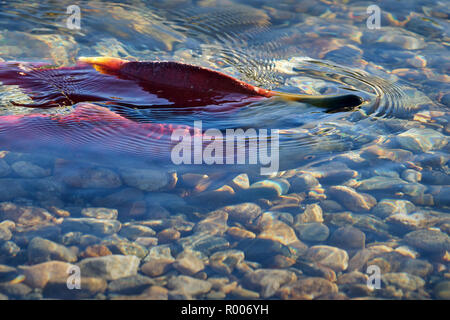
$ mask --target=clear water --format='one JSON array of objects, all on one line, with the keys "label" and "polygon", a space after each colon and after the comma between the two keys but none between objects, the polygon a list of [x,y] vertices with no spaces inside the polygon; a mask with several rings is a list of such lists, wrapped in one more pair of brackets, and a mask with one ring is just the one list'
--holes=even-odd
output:
[{"label": "clear water", "polygon": [[[318,275],[303,265],[312,262],[315,268],[330,267],[327,263],[314,260],[305,248],[320,245],[339,247],[352,259],[361,247],[345,248],[334,241],[332,235],[340,226],[351,225],[365,233],[365,247],[381,249],[358,270],[365,274],[367,263],[373,262],[392,278],[403,272],[423,279],[423,284],[412,290],[385,280],[381,290],[353,290],[337,282],[339,291],[323,296],[331,299],[339,297],[426,298],[436,299],[444,297],[439,288],[448,286],[449,214],[448,142],[449,126],[449,10],[446,1],[376,1],[381,10],[380,29],[368,29],[367,1],[129,1],[125,3],[86,1],[77,3],[81,10],[80,30],[67,28],[69,1],[0,2],[0,59],[7,61],[44,62],[60,66],[73,66],[79,56],[111,56],[131,60],[171,60],[212,68],[258,86],[283,92],[311,94],[357,94],[366,100],[358,110],[330,113],[310,105],[273,99],[255,102],[233,111],[210,108],[183,113],[178,108],[122,109],[119,105],[95,103],[116,112],[120,111],[137,123],[159,122],[193,126],[200,119],[204,129],[280,129],[280,171],[269,177],[261,175],[258,165],[175,165],[169,161],[153,162],[139,154],[102,153],[47,146],[32,153],[1,149],[3,160],[0,182],[0,198],[4,206],[8,203],[47,210],[55,219],[48,221],[24,221],[3,208],[1,220],[13,220],[16,226],[11,236],[1,240],[0,264],[16,268],[13,274],[21,275],[20,266],[37,264],[30,256],[29,242],[37,236],[77,249],[75,265],[87,257],[82,254],[91,245],[102,244],[115,254],[137,254],[131,249],[121,249],[117,242],[138,248],[141,268],[148,250],[157,245],[170,247],[174,258],[186,248],[184,244],[199,236],[198,225],[211,211],[248,202],[256,204],[275,221],[281,221],[301,240],[294,243],[276,230],[265,231],[261,221],[246,222],[229,212],[226,228],[237,227],[249,230],[256,236],[286,247],[289,253],[281,255],[293,263],[268,264],[258,252],[258,244],[250,246],[247,240],[231,236],[230,230],[209,238],[204,246],[192,247],[207,266],[195,276],[204,280],[226,277],[264,298],[263,290],[248,283],[245,270],[274,268],[292,271],[300,279]],[[119,236],[71,228],[57,209],[67,211],[73,219],[81,219],[83,209],[93,207],[116,209],[122,226]],[[64,106],[47,109],[19,107],[10,102],[29,103],[30,98],[17,87],[2,85],[0,89],[0,116],[36,113],[68,114],[78,106]],[[312,241],[298,231],[304,226],[301,216],[307,205],[321,205],[324,224],[331,235],[325,239]],[[218,272],[211,264],[211,254],[233,248],[242,250],[247,258],[230,274]],[[24,283],[35,291],[13,296],[4,288],[0,293],[12,298],[67,297],[62,289],[34,288],[25,278]],[[429,249],[422,238],[415,244],[405,235],[417,230],[440,230],[445,237],[433,240],[443,249]],[[160,242],[147,243],[122,231],[130,225],[151,226]],[[173,268],[155,278],[156,283],[169,289],[168,298],[178,297],[166,282],[184,272]],[[257,183],[265,188],[242,190],[231,181],[240,174],[246,174],[251,185]],[[298,184],[298,176],[306,173],[314,175],[320,184],[308,187]],[[111,298],[122,294],[109,289],[82,296],[89,298]],[[333,191],[337,185],[354,189],[360,195],[347,197]],[[420,260],[425,266],[413,270],[402,267],[406,260]],[[176,229],[180,238],[162,241],[165,229]],[[76,230],[93,241],[68,240]],[[408,210],[400,204],[392,210],[392,199],[408,201]],[[241,297],[237,290],[218,296],[225,299]],[[211,291],[193,296],[200,299],[215,297]],[[369,203],[368,209],[356,203],[361,195]],[[334,270],[338,279],[352,270]],[[141,287],[128,294],[145,296]],[[281,290],[269,297],[284,298]],[[380,213],[384,207],[390,214]]]}]

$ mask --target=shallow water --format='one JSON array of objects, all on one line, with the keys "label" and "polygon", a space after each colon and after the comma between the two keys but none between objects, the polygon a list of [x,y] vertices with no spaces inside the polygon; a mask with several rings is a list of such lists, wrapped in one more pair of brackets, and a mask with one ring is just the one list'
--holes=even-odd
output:
[{"label": "shallow water", "polygon": [[[367,28],[369,1],[171,1],[130,1],[125,4],[100,1],[77,2],[81,10],[80,30],[67,28],[69,1],[0,2],[0,61],[44,62],[60,66],[73,66],[79,56],[112,56],[130,60],[171,60],[207,67],[259,86],[283,92],[311,94],[356,94],[365,100],[357,110],[329,113],[310,105],[273,98],[258,101],[231,111],[212,107],[180,112],[180,108],[129,108],[119,104],[94,102],[138,123],[167,123],[193,126],[195,121],[202,120],[203,129],[279,129],[279,171],[269,176],[260,175],[260,165],[175,165],[166,158],[155,161],[145,154],[124,154],[103,146],[82,148],[74,152],[65,147],[53,148],[58,137],[31,153],[0,147],[0,295],[11,299],[58,298],[112,298],[116,297],[221,299],[238,298],[324,298],[449,299],[449,149],[449,10],[445,2],[416,1],[376,1],[381,10],[380,29]],[[69,114],[79,105],[68,105],[47,109],[17,107],[32,101],[19,87],[1,85],[0,90],[0,116],[34,113]],[[31,281],[30,273],[44,273],[55,265],[54,259],[80,266],[87,290],[69,290],[66,286],[66,265],[60,266],[61,273],[44,285]],[[105,258],[87,259],[108,254],[125,255],[128,260],[112,264],[122,275],[116,277],[88,266],[102,263]],[[378,265],[382,279],[381,289],[367,288],[367,266]],[[275,282],[265,286],[262,276],[271,278]],[[106,128],[95,132],[108,139]],[[41,269],[29,266],[49,263]],[[124,264],[136,267],[125,271]],[[7,129],[11,137],[16,128]],[[45,127],[35,132],[43,135]]]}]

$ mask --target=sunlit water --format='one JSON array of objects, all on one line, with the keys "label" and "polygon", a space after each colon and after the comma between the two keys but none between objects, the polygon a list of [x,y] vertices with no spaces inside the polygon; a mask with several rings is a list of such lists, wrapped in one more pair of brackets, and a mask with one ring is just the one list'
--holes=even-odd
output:
[{"label": "sunlit water", "polygon": [[[79,251],[75,263],[83,259],[82,253],[89,245],[103,243],[115,254],[136,254],[143,260],[152,246],[135,238],[156,237],[147,234],[128,236],[122,231],[121,240],[108,233],[82,230],[82,234],[94,234],[94,241],[70,240],[71,224],[62,222],[57,210],[64,210],[77,220],[84,208],[103,207],[119,210],[118,220],[152,227],[157,233],[169,228],[178,229],[180,238],[167,241],[173,256],[185,249],[185,243],[199,235],[197,224],[210,212],[228,205],[253,202],[293,229],[304,244],[294,243],[273,231],[273,242],[288,246],[291,253],[285,255],[293,263],[267,264],[246,241],[227,232],[213,235],[223,243],[193,247],[206,264],[214,252],[237,248],[245,252],[249,269],[270,268],[289,269],[300,277],[319,276],[301,264],[312,259],[316,268],[324,267],[304,252],[306,247],[322,244],[338,247],[331,236],[321,240],[311,240],[301,234],[301,215],[307,205],[317,204],[322,207],[324,221],[306,221],[324,223],[332,235],[338,227],[353,225],[365,233],[365,247],[380,246],[399,255],[394,261],[421,259],[432,266],[429,272],[415,271],[411,273],[424,279],[424,285],[414,290],[398,287],[401,293],[386,289],[396,281],[385,283],[384,290],[361,292],[340,285],[339,291],[349,297],[414,298],[443,298],[436,287],[448,277],[449,223],[448,133],[449,75],[449,10],[445,2],[415,1],[376,1],[382,11],[379,30],[367,27],[369,1],[179,1],[130,1],[125,4],[97,1],[76,2],[81,9],[80,30],[67,28],[67,8],[72,1],[22,2],[0,2],[0,60],[9,61],[43,62],[63,66],[74,65],[80,56],[112,56],[130,60],[171,60],[207,67],[259,86],[283,92],[311,94],[358,94],[365,102],[356,110],[328,113],[322,109],[305,104],[272,99],[252,103],[233,111],[210,108],[180,112],[179,108],[134,109],[112,104],[96,103],[140,123],[169,123],[193,126],[200,119],[204,129],[280,129],[280,171],[270,177],[261,176],[259,165],[175,165],[168,160],[155,162],[139,154],[76,152],[48,147],[30,154],[4,149],[0,183],[0,201],[47,209],[57,219],[41,224],[26,223],[3,209],[0,218],[17,223],[10,239],[1,239],[0,263],[14,267],[36,264],[30,257],[28,242],[36,235],[68,246],[75,245]],[[0,86],[0,115],[31,113],[67,114],[78,106],[63,106],[45,110],[19,107],[12,103],[29,103],[30,99],[17,87]],[[430,227],[446,235],[440,251],[406,241],[405,234]],[[261,221],[246,222],[229,212],[227,227],[242,227],[267,240]],[[373,197],[367,210],[352,197],[345,199],[332,189],[337,186],[345,186]],[[383,204],[390,199],[405,200],[414,209],[396,208],[384,213]],[[238,174],[247,174],[250,185],[261,182],[258,187],[243,190],[232,181]],[[311,173],[321,185],[300,186],[296,176]],[[245,281],[245,266],[234,270],[232,274],[243,287],[258,291]],[[210,265],[197,277],[205,279],[225,275]],[[381,267],[383,273],[409,272],[389,261],[390,267]],[[62,292],[46,289],[43,296],[66,297]],[[127,243],[139,249],[123,249],[113,241]],[[167,272],[167,278],[181,274],[178,267]],[[110,298],[119,293],[110,290],[101,293]],[[206,291],[194,298],[211,298]],[[346,249],[351,260],[356,248]],[[221,298],[242,297],[233,292]],[[403,255],[397,247],[410,246]],[[275,299],[285,297],[279,292],[272,295]],[[351,272],[346,268],[331,272]],[[365,273],[365,267],[353,269]],[[26,295],[9,298],[31,298]],[[164,278],[156,282],[164,286]]]}]

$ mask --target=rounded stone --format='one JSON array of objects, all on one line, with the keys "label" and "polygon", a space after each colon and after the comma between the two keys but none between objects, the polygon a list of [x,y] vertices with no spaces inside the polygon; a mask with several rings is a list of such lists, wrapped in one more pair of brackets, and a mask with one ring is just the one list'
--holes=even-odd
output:
[{"label": "rounded stone", "polygon": [[350,226],[347,226],[336,229],[333,233],[330,238],[329,243],[341,248],[346,249],[363,249],[365,246],[365,241],[366,237],[364,232],[363,232],[357,228]]},{"label": "rounded stone", "polygon": [[372,196],[368,194],[359,193],[352,188],[344,186],[333,186],[329,188],[328,192],[330,195],[332,197],[347,209],[352,211],[356,213],[370,211],[376,204],[376,199]]},{"label": "rounded stone", "polygon": [[329,230],[327,226],[321,223],[314,222],[312,223],[300,224],[295,226],[295,230],[296,230],[301,240],[304,241],[319,242],[327,240],[329,236]]},{"label": "rounded stone", "polygon": [[306,259],[320,264],[324,266],[328,267],[336,272],[343,271],[347,269],[348,265],[349,257],[346,251],[335,247],[323,245],[311,246],[306,253]]},{"label": "rounded stone", "polygon": [[435,286],[433,291],[436,298],[444,300],[450,300],[450,281],[448,280],[444,281],[439,282],[436,286]]},{"label": "rounded stone", "polygon": [[450,251],[450,238],[447,234],[442,232],[438,230],[430,229],[420,229],[422,230],[413,231],[405,235],[404,240],[406,243],[418,249],[429,252],[433,252],[437,253],[446,251]]}]

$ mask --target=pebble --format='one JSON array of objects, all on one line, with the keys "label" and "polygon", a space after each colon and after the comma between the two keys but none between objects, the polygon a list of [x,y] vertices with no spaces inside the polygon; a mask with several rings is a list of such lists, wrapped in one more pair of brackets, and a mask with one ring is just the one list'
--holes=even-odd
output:
[{"label": "pebble", "polygon": [[436,284],[433,290],[434,294],[436,297],[436,298],[444,300],[450,300],[450,281],[448,280],[444,280],[446,281],[442,281]]},{"label": "pebble", "polygon": [[140,262],[139,258],[133,255],[128,256],[118,255],[109,255],[104,257],[87,258],[81,261],[78,265],[81,270],[81,274],[90,277],[97,277],[102,278],[108,280],[114,280],[122,278],[136,275],[139,267]]},{"label": "pebble", "polygon": [[185,250],[177,256],[176,260],[173,264],[173,267],[178,271],[183,274],[191,276],[196,274],[201,271],[206,267],[203,262],[195,253],[191,251]]},{"label": "pebble", "polygon": [[288,245],[299,241],[293,228],[289,226],[285,223],[281,221],[275,221],[268,226],[258,234],[257,238],[264,239],[268,239],[272,240],[277,241],[285,245]]},{"label": "pebble", "polygon": [[289,182],[285,179],[278,179],[274,180],[265,180],[259,181],[253,184],[249,188],[242,190],[239,194],[240,199],[248,200],[255,200],[263,198],[264,199],[269,199],[269,200],[278,198],[283,195],[287,193],[290,187]]},{"label": "pebble", "polygon": [[28,286],[26,284],[20,283],[13,284],[9,283],[0,283],[0,292],[1,292],[12,298],[25,299],[28,294],[32,292],[32,289]]},{"label": "pebble", "polygon": [[344,211],[344,208],[337,202],[333,200],[323,200],[320,204],[320,205],[324,212],[340,212]]},{"label": "pebble", "polygon": [[256,237],[255,233],[252,232],[238,227],[232,227],[228,229],[227,230],[226,234],[233,238],[238,240],[249,239],[253,239]]},{"label": "pebble", "polygon": [[204,294],[210,291],[212,286],[211,282],[190,277],[190,276],[181,275],[179,276],[172,277],[167,281],[167,286],[171,291],[168,293],[177,297],[179,296],[185,298],[191,298],[198,295]]},{"label": "pebble", "polygon": [[142,259],[148,254],[148,250],[144,247],[135,242],[132,242],[125,238],[120,237],[115,234],[111,236],[104,239],[100,244],[106,245],[114,254],[127,255],[133,255],[137,257]]},{"label": "pebble", "polygon": [[81,210],[81,215],[88,218],[105,219],[116,220],[118,216],[118,211],[117,209],[103,208],[85,208]]},{"label": "pebble", "polygon": [[108,291],[112,293],[129,294],[137,294],[142,293],[143,290],[155,284],[155,281],[148,277],[138,274],[136,275],[122,278],[109,282],[108,287]]},{"label": "pebble", "polygon": [[112,252],[104,245],[96,245],[98,244],[90,246],[89,246],[82,252],[80,256],[83,258],[100,257],[110,255],[112,255]]},{"label": "pebble", "polygon": [[169,247],[163,246],[157,246],[150,249],[148,256],[144,259],[145,263],[142,265],[141,270],[143,273],[152,277],[156,277],[161,275],[167,272],[175,260],[175,258],[171,255],[171,251]]},{"label": "pebble", "polygon": [[260,269],[245,275],[243,282],[252,289],[259,291],[262,297],[266,299],[272,297],[277,291],[281,287],[286,284],[293,282],[297,280],[296,274],[292,271],[273,269]]},{"label": "pebble", "polygon": [[210,235],[216,235],[221,236],[227,231],[228,227],[227,223],[228,219],[228,213],[223,210],[219,210],[208,213],[204,219],[197,223],[197,224],[194,228],[194,233],[203,233],[201,232],[207,233]]},{"label": "pebble", "polygon": [[12,233],[15,229],[15,224],[14,222],[9,220],[5,220],[0,223],[0,241],[8,241],[12,239],[13,233]]},{"label": "pebble", "polygon": [[291,181],[291,192],[304,192],[308,190],[312,189],[320,185],[319,181],[311,174],[307,173],[303,173],[305,174],[296,175]]},{"label": "pebble", "polygon": [[404,236],[404,241],[408,244],[420,250],[433,253],[437,253],[446,251],[450,251],[450,238],[447,234],[442,232],[438,230],[428,229],[420,229],[422,230],[413,231],[409,233]]},{"label": "pebble", "polygon": [[177,240],[181,237],[181,233],[177,230],[174,228],[168,228],[161,231],[157,234],[158,243],[163,244],[172,242]]},{"label": "pebble", "polygon": [[[281,243],[280,242],[267,239],[255,238],[257,239],[246,239],[239,242],[237,248],[241,250],[245,253],[246,260],[258,262],[266,266],[272,264],[275,257],[279,255],[283,256],[290,257],[292,254],[289,248]],[[306,247],[305,245],[304,251],[306,251]]]},{"label": "pebble", "polygon": [[[62,172],[62,181],[69,186],[76,188],[89,189],[93,188],[104,189],[114,189],[120,187],[122,184],[122,182],[119,175],[113,171],[109,169],[103,168],[85,168],[75,171],[71,168],[68,168],[67,172]],[[63,171],[61,168],[59,172]]]},{"label": "pebble", "polygon": [[348,265],[349,257],[346,251],[335,247],[324,245],[311,246],[306,253],[305,258],[311,261],[313,261],[322,265],[328,267],[336,272],[343,271],[347,269]]},{"label": "pebble", "polygon": [[19,270],[25,277],[24,283],[28,285],[33,288],[43,288],[50,282],[62,282],[66,283],[70,271],[73,270],[74,265],[66,262],[58,261],[51,261],[29,266],[19,266]]},{"label": "pebble", "polygon": [[227,274],[231,274],[235,267],[244,261],[245,255],[243,251],[237,250],[228,250],[224,251],[219,251],[213,254],[209,259],[209,266],[215,271],[219,273]]},{"label": "pebble", "polygon": [[382,190],[387,193],[400,191],[402,190],[402,186],[407,184],[405,181],[399,178],[395,178],[382,176],[374,176],[370,178],[360,181],[360,186],[359,184],[358,190],[366,191],[373,190]]},{"label": "pebble", "polygon": [[127,169],[121,171],[121,175],[123,180],[126,185],[145,191],[158,191],[169,187],[172,182],[173,177],[166,172],[160,170],[146,169]]},{"label": "pebble", "polygon": [[430,263],[424,260],[416,259],[413,258],[409,259],[405,259],[402,263],[399,269],[402,272],[418,276],[422,278],[426,278],[427,276],[433,272],[433,265]]},{"label": "pebble", "polygon": [[299,224],[294,227],[296,231],[302,241],[319,242],[325,241],[328,239],[330,232],[327,226],[321,223],[313,222],[311,223]]},{"label": "pebble", "polygon": [[403,272],[399,273],[386,273],[382,274],[382,282],[386,285],[393,285],[397,287],[405,290],[412,291],[419,289],[425,285],[425,281],[420,277]]},{"label": "pebble", "polygon": [[133,241],[140,237],[152,237],[156,235],[156,232],[151,228],[150,227],[136,224],[131,224],[127,223],[121,226],[123,227],[120,230],[119,235]]},{"label": "pebble", "polygon": [[4,159],[0,159],[0,177],[4,177],[9,175],[11,172],[11,167],[9,165]]},{"label": "pebble", "polygon": [[365,246],[365,242],[366,238],[365,233],[358,229],[352,226],[345,226],[338,229],[334,231],[329,240],[329,243],[335,246],[345,249],[363,249]]},{"label": "pebble", "polygon": [[237,176],[231,180],[230,185],[236,192],[238,192],[242,190],[248,189],[250,186],[249,178],[247,174],[244,173]]},{"label": "pebble", "polygon": [[310,204],[306,205],[306,208],[303,213],[296,216],[296,223],[309,223],[316,222],[320,223],[324,222],[322,208],[317,204]]},{"label": "pebble", "polygon": [[411,169],[407,169],[402,172],[401,177],[404,180],[409,182],[413,182],[413,183],[421,181],[422,177],[422,173],[418,171]]},{"label": "pebble", "polygon": [[381,218],[385,218],[395,214],[400,214],[407,215],[411,213],[416,209],[415,205],[411,202],[407,200],[387,199],[383,199],[375,206],[372,212],[374,214],[381,217]]},{"label": "pebble", "polygon": [[254,221],[258,218],[262,211],[261,207],[253,203],[243,203],[236,205],[223,207],[222,210],[228,213],[230,219],[231,219],[244,224],[245,225],[252,225],[253,221]]},{"label": "pebble", "polygon": [[120,222],[116,220],[107,219],[85,218],[67,218],[63,220],[61,226],[64,231],[81,232],[83,233],[97,235],[108,235],[116,233],[120,230],[121,226]]},{"label": "pebble", "polygon": [[24,161],[20,161],[12,164],[11,167],[16,174],[21,177],[26,178],[42,178],[50,175],[51,174],[51,170],[49,169],[45,169],[30,162]]},{"label": "pebble", "polygon": [[427,152],[433,150],[438,150],[445,146],[448,142],[448,138],[439,132],[432,129],[427,129],[413,128],[397,136],[397,141],[402,147],[412,151],[419,152]]},{"label": "pebble", "polygon": [[90,277],[84,277],[82,276],[80,280],[80,289],[68,290],[67,285],[67,280],[57,282],[57,281],[48,283],[43,292],[44,296],[57,299],[88,299],[98,294],[101,294],[105,292],[107,288],[107,283],[105,279],[96,278]]},{"label": "pebble", "polygon": [[338,286],[334,283],[330,281],[323,278],[317,277],[308,277],[306,278],[302,278],[291,284],[282,287],[279,291],[279,296],[283,299],[303,300],[307,299],[309,300],[316,299],[324,295],[333,294],[338,292]]},{"label": "pebble", "polygon": [[333,186],[329,188],[328,192],[330,195],[332,197],[347,209],[353,211],[357,213],[370,211],[376,204],[376,199],[372,196],[368,194],[359,193],[354,189],[349,187],[343,186]]},{"label": "pebble", "polygon": [[69,262],[77,262],[77,255],[71,250],[62,245],[39,237],[34,237],[29,243],[27,250],[28,258],[28,262],[31,264],[43,263],[42,262],[55,260]]},{"label": "pebble", "polygon": [[30,227],[34,227],[38,226],[47,225],[54,221],[54,218],[46,209],[29,206],[25,206],[17,205],[13,203],[9,202],[2,202],[0,205],[0,218],[3,220],[11,220],[15,222],[17,226]]}]

